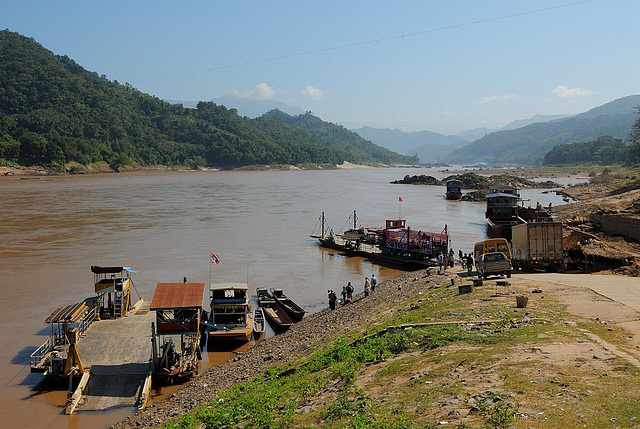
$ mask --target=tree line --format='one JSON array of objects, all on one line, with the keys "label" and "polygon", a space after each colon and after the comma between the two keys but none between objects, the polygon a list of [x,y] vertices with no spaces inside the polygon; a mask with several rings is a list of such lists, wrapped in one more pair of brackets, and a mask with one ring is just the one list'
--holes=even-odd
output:
[{"label": "tree line", "polygon": [[128,163],[200,166],[204,165],[228,167],[262,164],[301,164],[306,163],[339,164],[345,161],[364,164],[385,163],[417,163],[416,158],[400,155],[375,145],[337,125],[325,122],[310,114],[286,118],[274,113],[255,119],[239,116],[236,110],[210,103],[200,102],[195,110],[168,103],[101,75],[86,70],[67,56],[56,56],[32,39],[4,29],[0,34],[0,154],[0,158],[26,165],[64,164],[73,161],[83,164],[105,161],[115,168]]}]

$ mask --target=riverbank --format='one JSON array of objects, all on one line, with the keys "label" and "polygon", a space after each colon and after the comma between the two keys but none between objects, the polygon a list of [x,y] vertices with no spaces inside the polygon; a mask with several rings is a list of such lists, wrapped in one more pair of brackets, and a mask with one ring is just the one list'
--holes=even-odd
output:
[{"label": "riverbank", "polygon": [[30,166],[13,165],[9,166],[0,166],[0,180],[31,179],[45,177],[116,174],[145,173],[172,172],[214,172],[223,170],[228,171],[279,171],[302,170],[341,170],[364,169],[380,167],[393,167],[389,165],[366,165],[356,164],[346,161],[341,164],[317,164],[309,163],[298,165],[279,164],[269,165],[255,165],[223,169],[203,166],[194,168],[186,166],[148,165],[144,166],[138,164],[119,166],[117,171],[104,162],[83,165],[75,163],[71,163],[64,166],[54,167]]},{"label": "riverbank", "polygon": [[[617,302],[620,277],[611,277],[613,297],[607,305],[599,304],[610,290],[578,286],[564,280],[572,275],[547,275],[539,282],[534,275],[514,276],[508,289],[489,282],[462,296],[450,282],[453,277],[459,284],[465,280],[456,275],[436,276],[423,271],[403,275],[382,283],[375,294],[332,312],[324,310],[295,325],[290,332],[267,340],[206,373],[184,389],[138,415],[132,416],[114,427],[125,428],[157,426],[171,428],[224,427],[386,427],[403,428],[444,426],[451,427],[537,427],[562,428],[579,424],[589,427],[632,426],[640,416],[640,394],[632,387],[640,382],[639,339],[626,322],[637,319],[636,301],[624,304]],[[528,296],[527,309],[516,308],[516,295]],[[588,286],[586,279],[577,281]]]}]

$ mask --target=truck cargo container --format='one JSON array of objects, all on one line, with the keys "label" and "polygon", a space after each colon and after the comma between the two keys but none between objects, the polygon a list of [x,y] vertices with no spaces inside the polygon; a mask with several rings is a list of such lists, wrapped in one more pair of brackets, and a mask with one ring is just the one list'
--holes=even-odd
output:
[{"label": "truck cargo container", "polygon": [[512,227],[512,240],[511,244],[512,262],[514,269],[519,268],[526,271],[537,269],[556,270],[562,267],[563,261],[562,236],[562,223],[558,222],[530,222]]}]

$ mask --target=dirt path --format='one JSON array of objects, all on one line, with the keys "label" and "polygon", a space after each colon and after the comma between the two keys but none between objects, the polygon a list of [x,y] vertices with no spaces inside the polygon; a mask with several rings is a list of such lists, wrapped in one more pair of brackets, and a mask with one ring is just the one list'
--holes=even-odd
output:
[{"label": "dirt path", "polygon": [[[558,286],[563,287],[586,288],[613,301],[630,308],[636,312],[640,313],[640,279],[631,277],[608,275],[573,274],[551,273],[534,273],[530,274],[518,274],[514,276],[515,282],[524,281],[549,284],[553,290],[559,290]],[[581,306],[585,306],[594,307],[592,311],[597,312],[599,305],[594,304],[592,300],[584,300],[579,297],[583,294],[578,294],[576,298],[578,299]]]}]

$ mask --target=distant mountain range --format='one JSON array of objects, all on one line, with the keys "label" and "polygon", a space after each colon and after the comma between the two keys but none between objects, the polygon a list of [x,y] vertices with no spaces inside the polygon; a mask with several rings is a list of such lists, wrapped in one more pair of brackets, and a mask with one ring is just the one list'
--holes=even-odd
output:
[{"label": "distant mountain range", "polygon": [[456,136],[447,136],[431,131],[407,132],[397,129],[379,129],[366,126],[352,131],[378,145],[399,153],[403,153],[409,155],[413,155],[417,154],[421,162],[437,162],[441,158],[454,150],[469,143]]},{"label": "distant mountain range", "polygon": [[486,162],[491,163],[514,163],[533,164],[556,145],[566,143],[593,140],[601,136],[610,136],[621,139],[627,139],[635,118],[634,107],[640,104],[640,95],[632,95],[615,100],[581,114],[566,118],[534,123],[513,129],[508,129],[491,133],[453,152],[444,159],[448,162],[455,163]]},{"label": "distant mountain range", "polygon": [[[280,101],[274,100],[264,100],[245,98],[232,95],[228,95],[219,98],[208,100],[218,105],[222,105],[230,109],[232,108],[237,110],[240,116],[246,116],[252,118],[256,118],[274,109],[281,111],[290,115],[297,115],[305,113],[302,109],[292,106]],[[172,104],[181,104],[186,108],[195,108],[199,101],[164,100]]]}]

